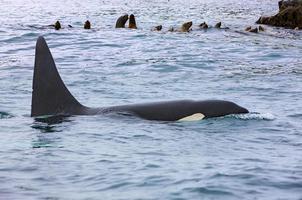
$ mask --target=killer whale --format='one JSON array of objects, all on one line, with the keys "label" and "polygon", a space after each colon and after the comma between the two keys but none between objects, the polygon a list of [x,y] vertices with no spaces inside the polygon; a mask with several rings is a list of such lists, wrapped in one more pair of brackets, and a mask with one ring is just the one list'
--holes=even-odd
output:
[{"label": "killer whale", "polygon": [[186,120],[184,121],[197,120],[205,118],[218,117],[231,114],[249,113],[248,110],[230,101],[218,100],[208,100],[202,101],[182,100],[135,104],[106,107],[94,108],[87,107],[78,102],[74,96],[70,92],[65,85],[58,72],[54,60],[44,37],[40,36],[37,41],[36,45],[34,70],[33,79],[31,113],[31,117],[65,115],[63,116],[80,115],[98,115],[110,113],[125,113],[149,120],[169,121]]}]

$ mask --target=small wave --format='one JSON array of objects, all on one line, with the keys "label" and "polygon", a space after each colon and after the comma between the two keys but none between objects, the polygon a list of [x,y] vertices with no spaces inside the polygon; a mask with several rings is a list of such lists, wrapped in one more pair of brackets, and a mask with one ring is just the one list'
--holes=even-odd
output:
[{"label": "small wave", "polygon": [[297,118],[302,118],[302,113],[298,113],[296,114],[292,114],[288,115],[288,117]]},{"label": "small wave", "polygon": [[14,117],[13,116],[13,115],[10,114],[6,112],[1,112],[0,110],[0,119],[6,119]]},{"label": "small wave", "polygon": [[277,118],[273,115],[269,113],[262,113],[250,112],[252,113],[242,114],[234,114],[226,116],[226,118],[232,118],[244,120],[266,120],[271,121],[276,119]]},{"label": "small wave", "polygon": [[206,195],[215,195],[232,196],[236,196],[232,193],[224,190],[211,188],[207,187],[196,187],[194,188],[186,188],[183,190],[195,193],[198,193]]}]

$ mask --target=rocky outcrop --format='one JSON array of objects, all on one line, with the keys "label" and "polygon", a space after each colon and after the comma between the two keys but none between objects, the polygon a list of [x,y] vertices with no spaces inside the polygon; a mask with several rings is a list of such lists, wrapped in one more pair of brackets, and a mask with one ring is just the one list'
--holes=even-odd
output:
[{"label": "rocky outcrop", "polygon": [[302,6],[302,1],[300,0],[288,0],[286,1],[282,0],[278,2],[279,8],[279,12],[289,7],[293,7]]},{"label": "rocky outcrop", "polygon": [[258,19],[256,23],[261,24],[265,24],[269,25],[282,27],[296,29],[302,29],[302,0],[289,0],[287,1],[280,1],[279,4],[279,13],[273,16],[269,17],[263,17],[263,16]]}]

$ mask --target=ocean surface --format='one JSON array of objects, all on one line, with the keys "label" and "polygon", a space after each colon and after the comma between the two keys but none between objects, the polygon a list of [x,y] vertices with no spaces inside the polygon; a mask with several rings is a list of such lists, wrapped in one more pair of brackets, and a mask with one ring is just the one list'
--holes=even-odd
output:
[{"label": "ocean surface", "polygon": [[[302,31],[264,26],[265,31],[258,34],[244,32],[245,27],[252,25],[262,15],[272,15],[278,11],[278,0],[112,0],[64,0],[0,0],[0,196],[0,200],[35,199],[61,200],[96,199],[140,199],[144,200],[159,199],[276,199],[302,200]],[[72,116],[51,123],[30,118],[33,69],[36,38],[42,35],[47,40],[62,78],[72,93],[82,104],[93,107],[168,100],[189,99],[195,100],[212,99],[230,100],[248,109],[251,113],[203,120],[195,122],[158,122],[123,116]],[[114,29],[116,19],[126,13],[136,15],[138,30]],[[178,27],[186,21],[193,21],[193,30],[189,33],[167,32],[170,26]],[[205,21],[211,26],[220,21],[227,30],[211,29],[198,31],[198,24]],[[64,28],[58,31],[46,26],[59,20]],[[87,19],[91,21],[92,30],[83,30],[83,24]],[[163,24],[163,32],[152,32],[152,27]]]}]

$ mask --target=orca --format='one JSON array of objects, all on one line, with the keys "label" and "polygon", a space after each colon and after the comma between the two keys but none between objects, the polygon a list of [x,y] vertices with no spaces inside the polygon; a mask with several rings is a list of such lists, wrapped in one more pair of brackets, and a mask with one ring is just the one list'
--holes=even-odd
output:
[{"label": "orca", "polygon": [[107,107],[93,108],[87,107],[78,102],[66,87],[57,70],[54,60],[47,44],[44,38],[40,36],[37,41],[36,45],[35,58],[32,93],[31,116],[33,117],[46,116],[62,116],[85,115],[100,115],[110,113],[122,113],[139,117],[148,120],[171,121],[191,121],[200,120],[204,118],[218,117],[233,114],[249,113],[248,110],[230,101],[218,100],[206,100],[202,101],[184,100],[168,101],[136,104],[124,105]]}]

